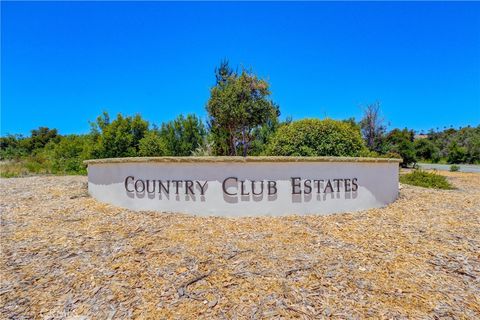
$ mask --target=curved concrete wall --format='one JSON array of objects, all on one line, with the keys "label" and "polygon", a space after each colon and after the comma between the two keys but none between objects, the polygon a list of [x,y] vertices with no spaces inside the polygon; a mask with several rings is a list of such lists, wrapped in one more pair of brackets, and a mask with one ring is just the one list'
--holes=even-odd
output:
[{"label": "curved concrete wall", "polygon": [[338,212],[354,211],[385,206],[395,200],[398,194],[398,159],[320,158],[252,158],[241,160],[236,158],[217,160],[210,158],[134,158],[132,159],[108,159],[88,161],[88,183],[89,193],[95,198],[103,202],[134,210],[149,210],[190,213],[198,215],[241,216],[303,214],[326,214]]}]

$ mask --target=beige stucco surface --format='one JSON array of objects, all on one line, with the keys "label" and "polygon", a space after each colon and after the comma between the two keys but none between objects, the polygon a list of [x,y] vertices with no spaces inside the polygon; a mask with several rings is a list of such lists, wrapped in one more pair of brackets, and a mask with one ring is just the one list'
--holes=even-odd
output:
[{"label": "beige stucco surface", "polygon": [[[394,159],[382,159],[350,158],[242,158],[166,158],[132,158],[96,160],[88,162],[89,193],[99,201],[134,210],[149,210],[186,213],[198,215],[229,216],[248,216],[269,215],[274,216],[296,214],[325,214],[354,211],[385,206],[395,200],[398,194],[398,161]],[[169,194],[160,189],[159,180],[165,184],[174,180],[178,181],[178,190],[170,184]],[[275,181],[276,194],[269,194],[268,181]],[[309,194],[304,182],[309,179],[314,188]],[[294,188],[297,194],[293,194],[292,178],[302,186]],[[189,192],[186,187],[187,181],[193,181]],[[257,196],[252,194],[252,180],[256,189]],[[149,190],[143,190],[142,186],[149,183]],[[333,188],[325,188],[330,179]],[[353,178],[358,188],[352,188]],[[332,179],[340,179],[335,186]],[[139,180],[139,188],[135,189],[135,183]],[[241,181],[243,181],[243,196]],[[201,185],[205,186],[203,191]]]}]

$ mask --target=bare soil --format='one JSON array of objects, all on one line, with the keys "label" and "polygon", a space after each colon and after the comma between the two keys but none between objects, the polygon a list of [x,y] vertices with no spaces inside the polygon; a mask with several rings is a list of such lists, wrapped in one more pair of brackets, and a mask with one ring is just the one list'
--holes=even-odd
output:
[{"label": "bare soil", "polygon": [[124,319],[128,318],[179,319],[341,318],[346,319],[375,318],[430,318],[434,319],[480,318],[480,175],[472,173],[444,173],[458,190],[435,190],[403,185],[397,201],[386,208],[326,216],[240,218],[198,217],[179,214],[148,212],[135,212],[99,203],[87,195],[86,177],[37,177],[0,179],[1,199],[0,315],[4,318],[21,319],[31,318],[52,319]]}]

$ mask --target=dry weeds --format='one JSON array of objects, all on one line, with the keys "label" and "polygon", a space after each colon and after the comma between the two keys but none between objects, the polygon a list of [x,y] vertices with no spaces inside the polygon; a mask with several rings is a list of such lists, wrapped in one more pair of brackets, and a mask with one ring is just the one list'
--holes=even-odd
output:
[{"label": "dry weeds", "polygon": [[174,214],[129,211],[98,203],[86,194],[86,177],[32,177],[1,180],[1,264],[0,311],[4,318],[56,318],[98,319],[151,318],[159,319],[214,318],[240,319],[249,318],[299,318],[308,319],[329,318],[480,318],[480,179],[478,174],[442,173],[446,175],[458,189],[443,191],[403,185],[399,200],[386,208],[322,217],[317,216],[272,218],[205,218]]}]

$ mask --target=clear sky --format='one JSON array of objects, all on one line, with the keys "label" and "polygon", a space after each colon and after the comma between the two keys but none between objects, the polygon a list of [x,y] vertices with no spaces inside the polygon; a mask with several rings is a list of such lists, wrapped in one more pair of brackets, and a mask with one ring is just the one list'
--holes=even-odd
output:
[{"label": "clear sky", "polygon": [[214,78],[214,69],[222,58],[228,58],[232,64],[249,67],[270,82],[274,101],[280,105],[282,118],[329,117],[336,119],[361,116],[361,106],[379,100],[390,128],[407,126],[418,130],[448,126],[478,125],[480,121],[480,3],[413,2],[395,3],[390,2],[350,3],[339,2],[303,3],[246,3],[83,2],[1,2],[1,133],[26,133],[39,126],[58,128],[62,134],[89,132],[88,120],[92,121],[104,110],[113,115],[139,113],[149,121],[157,124],[175,118],[178,114],[195,113],[206,119],[205,107]]}]

